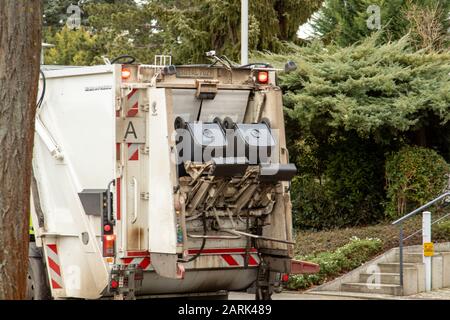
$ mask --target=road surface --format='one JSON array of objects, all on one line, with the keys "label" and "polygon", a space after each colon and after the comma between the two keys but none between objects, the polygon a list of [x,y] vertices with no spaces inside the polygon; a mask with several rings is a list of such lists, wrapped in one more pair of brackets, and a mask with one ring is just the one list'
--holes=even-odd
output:
[{"label": "road surface", "polygon": [[[358,300],[360,299],[345,297],[328,296],[322,295],[317,295],[309,294],[286,291],[279,294],[273,294],[273,300]],[[244,292],[232,292],[229,296],[229,300],[254,300],[254,294],[248,294]]]}]

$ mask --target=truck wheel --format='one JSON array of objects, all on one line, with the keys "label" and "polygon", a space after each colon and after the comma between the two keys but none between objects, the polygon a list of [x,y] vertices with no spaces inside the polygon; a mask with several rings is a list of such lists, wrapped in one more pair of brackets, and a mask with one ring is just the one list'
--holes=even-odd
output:
[{"label": "truck wheel", "polygon": [[270,271],[269,265],[263,260],[260,264],[258,269],[258,273],[256,283],[256,289],[255,300],[262,301],[268,300],[272,300],[273,288],[272,283],[273,285],[273,277],[274,273]]},{"label": "truck wheel", "polygon": [[43,262],[41,251],[39,248],[37,248],[34,242],[31,242],[29,252],[29,264],[27,280],[27,300],[49,300],[51,297],[50,289],[48,283],[45,266]]},{"label": "truck wheel", "polygon": [[224,294],[209,296],[206,297],[202,300],[219,300],[224,301],[229,300],[229,294],[227,293],[225,294]]},{"label": "truck wheel", "polygon": [[261,288],[257,289],[255,299],[255,300],[260,301],[268,301],[272,300],[272,292],[269,291]]}]

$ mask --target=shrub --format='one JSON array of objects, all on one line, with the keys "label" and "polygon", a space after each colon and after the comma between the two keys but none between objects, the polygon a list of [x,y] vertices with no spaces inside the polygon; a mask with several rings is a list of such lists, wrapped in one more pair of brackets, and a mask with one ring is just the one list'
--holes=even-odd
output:
[{"label": "shrub", "polygon": [[384,188],[384,152],[368,139],[362,139],[355,134],[347,133],[344,138],[332,139],[318,143],[314,141],[308,141],[307,146],[314,149],[312,151],[305,147],[299,148],[299,154],[296,158],[299,169],[301,175],[294,180],[292,186],[292,194],[294,215],[294,223],[297,228],[308,229],[320,229],[369,224],[380,220],[384,215],[384,209],[383,204],[385,195]]},{"label": "shrub", "polygon": [[325,172],[327,192],[336,210],[336,214],[339,218],[337,227],[348,226],[363,225],[377,222],[384,217],[384,209],[383,205],[385,194],[383,189],[384,155],[380,147],[376,145],[369,139],[362,139],[353,134],[338,142],[336,146],[332,149],[328,158]]},{"label": "shrub", "polygon": [[344,273],[352,270],[360,266],[367,261],[373,256],[381,251],[382,247],[382,241],[379,239],[359,239],[354,236],[349,243],[339,248],[333,252],[324,252],[311,256],[301,257],[297,257],[297,259],[313,262],[320,265],[320,272],[313,275],[292,275],[288,283],[288,288],[293,290],[306,289],[314,285],[319,285],[336,277]]},{"label": "shrub", "polygon": [[432,234],[432,240],[435,241],[449,241],[450,239],[450,221],[446,220],[448,221],[443,221],[436,223],[438,224],[433,225]]},{"label": "shrub", "polygon": [[336,223],[336,216],[330,200],[326,193],[325,187],[312,176],[306,175],[294,178],[291,192],[293,208],[294,227],[302,229],[320,229],[334,227]]},{"label": "shrub", "polygon": [[407,210],[410,210],[433,199],[445,190],[448,180],[449,167],[445,160],[435,151],[427,148],[407,146],[402,148],[399,152],[388,155],[386,162],[386,178],[388,203],[387,208],[387,212],[391,217],[396,218],[405,214]]}]

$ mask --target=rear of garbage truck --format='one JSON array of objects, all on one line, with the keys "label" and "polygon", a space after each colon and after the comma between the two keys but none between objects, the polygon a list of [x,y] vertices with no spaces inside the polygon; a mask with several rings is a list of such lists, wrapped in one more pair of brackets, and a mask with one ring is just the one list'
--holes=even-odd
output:
[{"label": "rear of garbage truck", "polygon": [[315,272],[317,266],[293,260],[293,245],[290,182],[296,173],[295,165],[290,164],[286,142],[281,91],[276,85],[276,70],[263,66],[234,67],[230,65],[171,66],[162,63],[153,65],[122,64],[88,67],[47,69],[40,81],[44,98],[37,115],[32,188],[32,220],[36,247],[42,251],[42,269],[50,287],[52,297],[58,299],[71,298],[94,299],[109,297],[124,299],[143,297],[205,296],[254,288],[258,299],[269,299],[281,274]]}]

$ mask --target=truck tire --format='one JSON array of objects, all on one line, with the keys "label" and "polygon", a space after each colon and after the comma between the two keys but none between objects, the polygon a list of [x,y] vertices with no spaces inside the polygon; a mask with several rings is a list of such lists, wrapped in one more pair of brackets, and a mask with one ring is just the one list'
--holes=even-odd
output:
[{"label": "truck tire", "polygon": [[205,297],[201,300],[210,300],[214,301],[218,300],[221,301],[225,301],[229,300],[229,294],[228,292],[223,294],[218,295],[214,295]]},{"label": "truck tire", "polygon": [[36,247],[35,242],[30,242],[29,249],[29,263],[27,279],[27,300],[51,300],[51,295],[50,288],[48,282],[46,268],[42,258],[42,253],[40,249]]},{"label": "truck tire", "polygon": [[255,300],[260,301],[268,301],[272,300],[272,295],[273,293],[267,290],[259,289],[257,289],[255,296]]},{"label": "truck tire", "polygon": [[211,301],[218,300],[229,300],[229,292],[224,290],[222,290],[213,294],[209,294],[192,296],[188,296],[187,299],[188,300],[197,300],[208,301],[213,300]]}]

